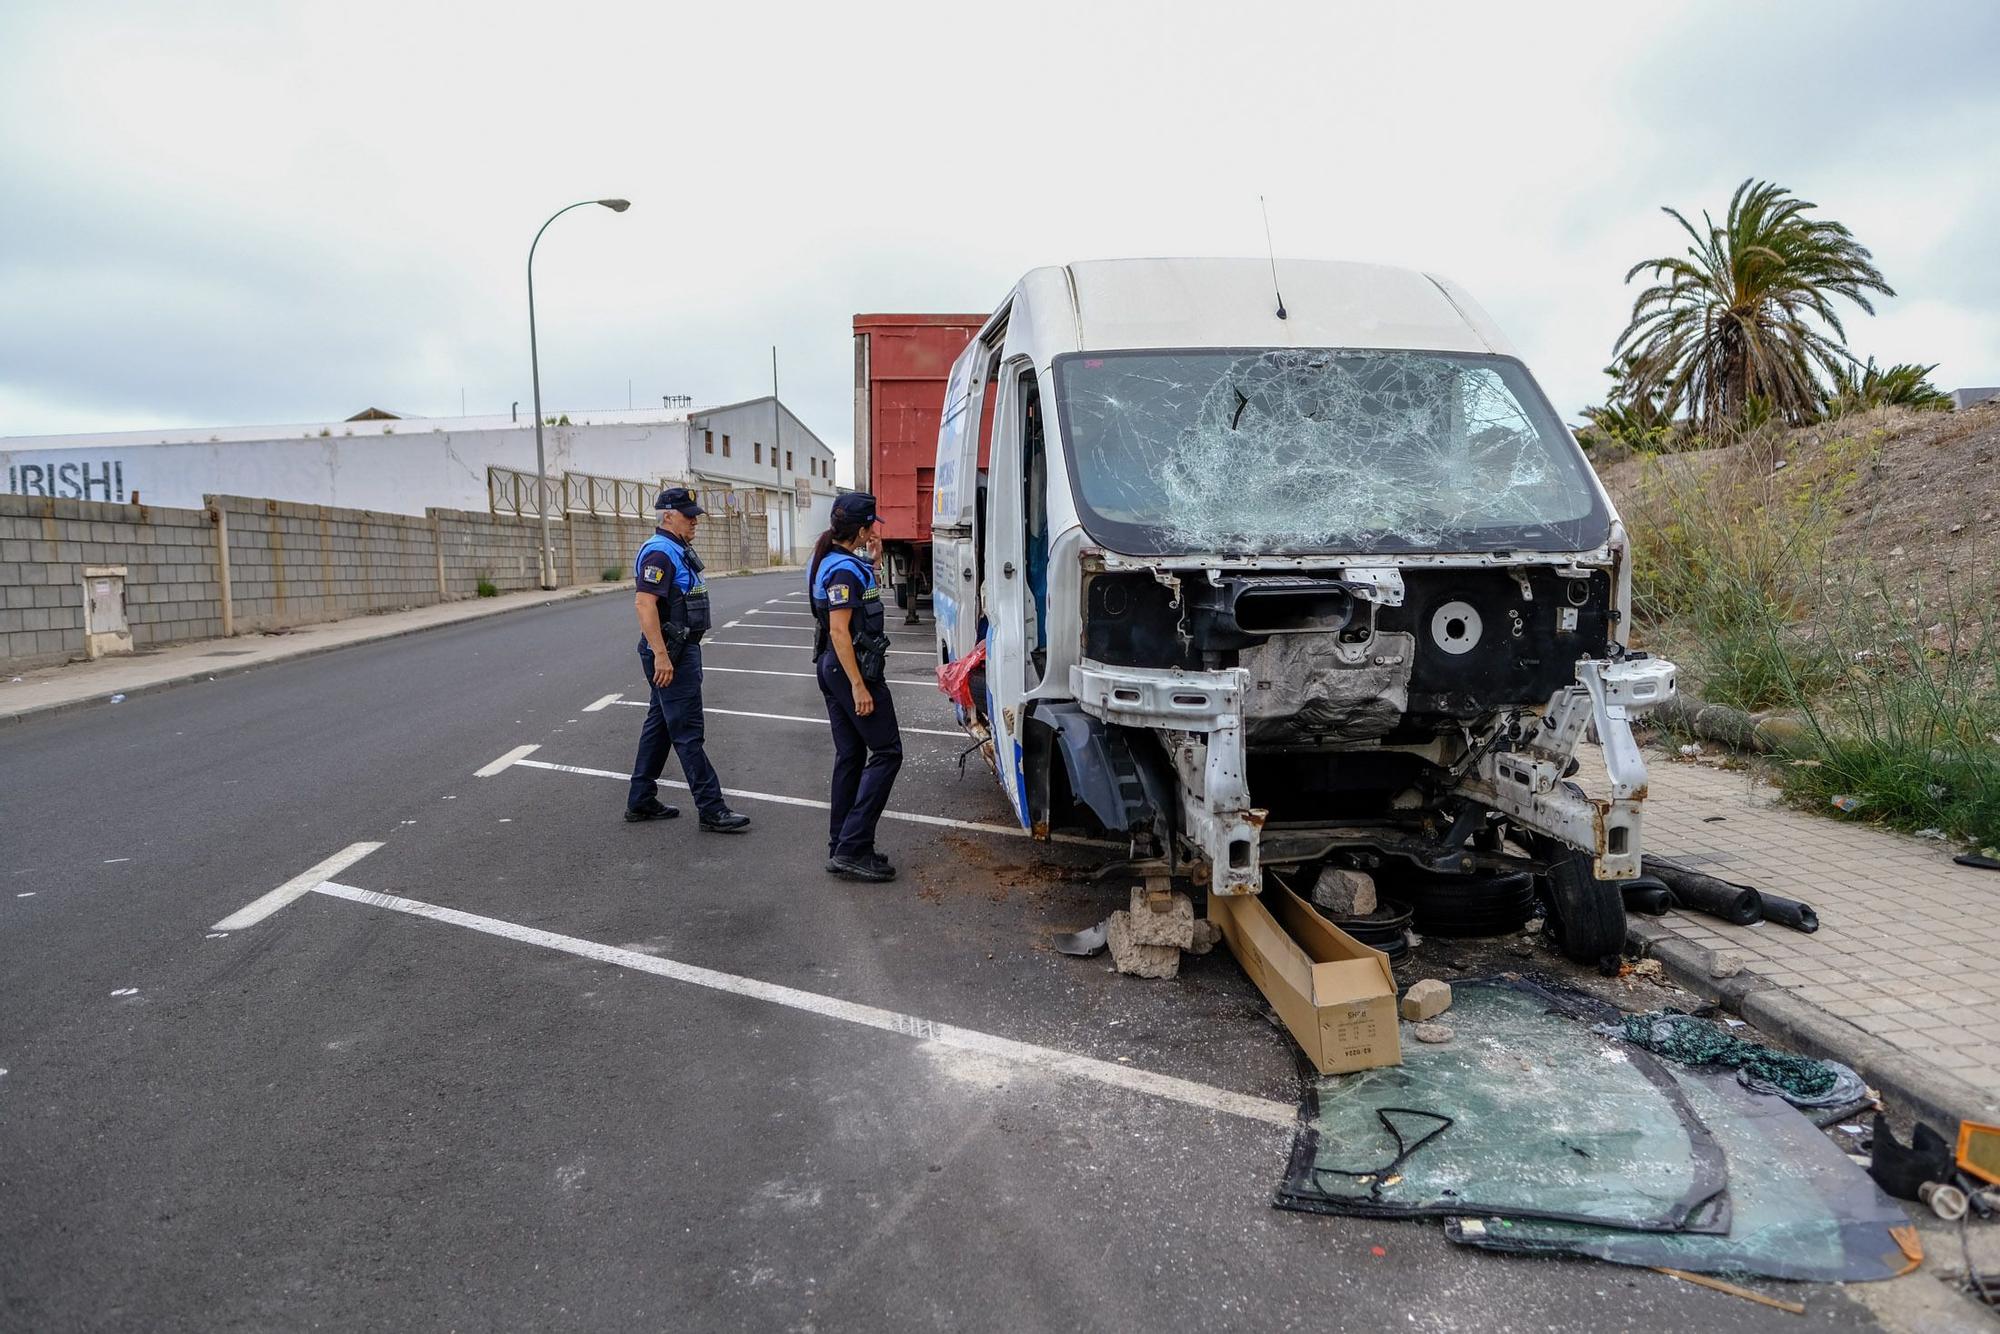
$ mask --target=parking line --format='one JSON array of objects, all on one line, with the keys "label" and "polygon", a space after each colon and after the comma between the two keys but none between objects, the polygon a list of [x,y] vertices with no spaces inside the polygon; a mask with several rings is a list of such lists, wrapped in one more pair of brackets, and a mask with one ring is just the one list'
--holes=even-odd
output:
[{"label": "parking line", "polygon": [[212,925],[209,930],[215,932],[232,932],[246,928],[257,923],[381,847],[381,842],[359,842],[349,846]]},{"label": "parking line", "polygon": [[937,1022],[917,1016],[731,974],[397,896],[326,881],[313,887],[317,892],[359,904],[386,909],[718,991],[900,1035],[924,1043],[1006,1061],[1054,1075],[1091,1081],[1289,1130],[1297,1125],[1298,1109],[1288,1103],[1237,1093],[1173,1076]]},{"label": "parking line", "polygon": [[494,776],[540,748],[539,744],[529,744],[514,748],[487,765],[475,771],[474,776],[482,778]]},{"label": "parking line", "polygon": [[[816,673],[765,669],[750,669],[718,666],[703,663],[703,674],[718,673],[749,674],[810,679],[816,679]],[[935,687],[936,681],[922,678],[888,678],[886,683]]]},{"label": "parking line", "polygon": [[[704,713],[807,723],[830,726],[830,720],[824,716],[790,715],[720,708],[704,704]],[[952,738],[969,741],[969,735],[961,731],[952,731],[911,727],[899,727],[900,732]],[[649,707],[649,701],[629,701],[614,697],[610,702],[621,705],[643,708]]]},{"label": "parking line", "polygon": [[602,697],[590,704],[583,707],[582,711],[589,712],[600,711],[612,704],[622,702],[620,695],[614,693]]},{"label": "parking line", "polygon": [[[1011,837],[1030,838],[1030,831],[1022,827],[889,810],[881,812],[881,819]],[[723,794],[728,797],[823,810],[830,809],[830,803],[822,800],[745,790],[723,788]],[[569,765],[530,759],[514,761],[516,766],[584,776],[602,777],[629,783],[632,775],[589,767]],[[1077,835],[1053,834],[1049,841],[1087,846],[1114,847],[1120,845]],[[685,782],[660,779],[660,786],[689,790]]]},{"label": "parking line", "polygon": [[[797,650],[806,649],[807,645],[796,643],[785,644],[738,641],[706,640],[702,641],[704,647],[713,646],[752,647]],[[919,656],[928,658],[933,656],[930,652],[921,650],[907,650],[885,649],[886,653],[908,656]]]}]

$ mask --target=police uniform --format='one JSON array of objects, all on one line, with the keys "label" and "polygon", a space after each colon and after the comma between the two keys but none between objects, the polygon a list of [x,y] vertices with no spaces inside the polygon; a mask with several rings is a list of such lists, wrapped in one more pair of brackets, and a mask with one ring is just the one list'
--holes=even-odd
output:
[{"label": "police uniform", "polygon": [[[656,662],[652,647],[643,636],[637,646],[649,698],[628,794],[627,819],[659,818],[673,811],[657,800],[658,781],[670,750],[677,755],[705,829],[733,832],[749,820],[728,810],[719,779],[705,753],[700,640],[712,622],[702,560],[684,540],[660,528],[637,551],[632,568],[636,591],[658,598],[661,627],[674,674],[665,687],[653,684]],[[698,516],[703,512],[684,488],[663,490],[656,506]]]},{"label": "police uniform", "polygon": [[[875,831],[902,762],[902,745],[892,697],[884,680],[887,638],[880,589],[871,563],[835,546],[811,571],[808,586],[815,623],[815,673],[826,704],[835,748],[829,827],[829,870],[834,862],[863,863],[880,860],[874,849]],[[866,717],[855,712],[852,686],[831,643],[831,612],[847,609],[858,665],[875,704]],[[872,519],[873,499],[854,493],[840,498],[842,503],[862,498]]]}]

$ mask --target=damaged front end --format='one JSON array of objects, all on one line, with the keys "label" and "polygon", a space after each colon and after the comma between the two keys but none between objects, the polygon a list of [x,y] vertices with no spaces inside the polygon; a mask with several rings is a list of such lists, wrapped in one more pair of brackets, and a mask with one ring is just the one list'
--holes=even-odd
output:
[{"label": "damaged front end", "polygon": [[[1083,800],[1104,828],[1156,831],[1165,853],[1203,864],[1212,894],[1258,893],[1264,866],[1305,862],[1359,848],[1444,870],[1499,856],[1509,829],[1588,851],[1600,880],[1638,875],[1646,775],[1630,719],[1672,696],[1673,666],[1624,652],[1613,633],[1620,611],[1614,560],[1584,565],[1576,557],[1417,561],[1378,567],[1239,557],[1226,564],[1146,563],[1098,552],[1084,560],[1082,653],[1069,674],[1072,722],[1061,730],[1072,790],[1099,761],[1084,754],[1099,736],[1122,753],[1116,799]],[[1603,746],[1609,791],[1592,797],[1568,779],[1587,724]]]}]

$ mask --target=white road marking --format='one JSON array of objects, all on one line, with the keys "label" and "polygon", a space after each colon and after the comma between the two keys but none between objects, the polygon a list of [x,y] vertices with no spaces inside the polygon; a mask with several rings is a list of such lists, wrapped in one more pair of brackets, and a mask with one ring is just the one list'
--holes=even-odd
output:
[{"label": "white road marking", "polygon": [[229,932],[243,929],[257,923],[382,846],[381,842],[356,842],[211,926],[211,932]]},{"label": "white road marking", "polygon": [[17,893],[16,898],[23,898],[36,896],[36,892],[30,891],[26,892]]},{"label": "white road marking", "polygon": [[136,995],[139,989],[127,987],[113,990],[109,994],[113,997],[123,997]]},{"label": "white road marking", "polygon": [[205,939],[211,940],[227,938],[229,933],[223,932],[211,932],[205,935]]},{"label": "white road marking", "polygon": [[721,628],[724,629],[736,628],[741,622],[737,620],[733,620],[725,623]]},{"label": "white road marking", "polygon": [[[816,679],[816,674],[811,672],[800,672],[763,669],[750,669],[718,666],[703,663],[704,674],[715,673],[749,674],[810,679]],[[919,678],[888,678],[887,683],[920,686],[936,686],[936,681]]]},{"label": "white road marking", "polygon": [[[1012,837],[1030,838],[1030,832],[1022,827],[889,810],[884,810],[879,818],[910,823]],[[723,788],[726,797],[826,810],[831,808],[828,801],[746,790]],[[629,783],[631,775],[596,768],[525,759],[517,762],[517,766],[585,776],[603,777]],[[1050,841],[1098,847],[1117,846],[1106,841],[1073,835],[1054,834]],[[689,790],[685,782],[660,779],[660,786]]]},{"label": "white road marking", "polygon": [[[826,716],[790,715],[720,708],[704,704],[704,713],[807,723],[830,726],[830,721]],[[906,733],[970,740],[968,734],[962,732],[901,726],[900,731]],[[619,700],[620,704],[643,708],[649,706],[645,702]]]},{"label": "white road marking", "polygon": [[[704,640],[703,647],[715,646],[774,648],[792,650],[801,650],[808,646],[798,643],[785,644],[738,641]],[[886,653],[909,656],[932,657],[931,653],[921,650],[907,650],[885,649]]]},{"label": "white road marking", "polygon": [[1082,1079],[1286,1129],[1297,1126],[1297,1110],[1292,1104],[1238,1093],[1183,1079],[842,999],[740,976],[392,895],[326,881],[315,887],[317,892],[372,907],[383,908],[682,982],[908,1037],[924,1043],[999,1059],[1066,1078]]},{"label": "white road marking", "polygon": [[601,711],[607,706],[621,701],[621,694],[613,693],[604,696],[585,706],[582,711],[587,712]]},{"label": "white road marking", "polygon": [[128,857],[121,857],[119,858],[105,859],[103,863],[107,865],[128,862],[132,859]]},{"label": "white road marking", "polygon": [[487,765],[475,771],[474,776],[480,778],[495,776],[507,768],[540,748],[539,744],[530,744],[514,748]]}]

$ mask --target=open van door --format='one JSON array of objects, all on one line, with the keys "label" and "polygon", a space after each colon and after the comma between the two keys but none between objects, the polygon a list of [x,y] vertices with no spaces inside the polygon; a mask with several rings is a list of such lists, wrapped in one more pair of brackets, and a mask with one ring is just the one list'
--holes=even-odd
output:
[{"label": "open van door", "polygon": [[978,542],[982,396],[979,372],[992,353],[976,338],[960,355],[949,376],[941,420],[932,497],[932,594],[940,661],[955,661],[970,652],[981,639],[980,573],[977,558]]},{"label": "open van door", "polygon": [[1022,755],[1029,662],[1029,567],[1024,500],[1022,443],[1031,405],[1038,400],[1039,388],[1032,360],[1018,353],[1010,341],[988,389],[996,406],[984,521],[984,583],[987,626],[986,680],[997,775],[1023,827],[1033,828],[1034,821],[1029,811]]}]

